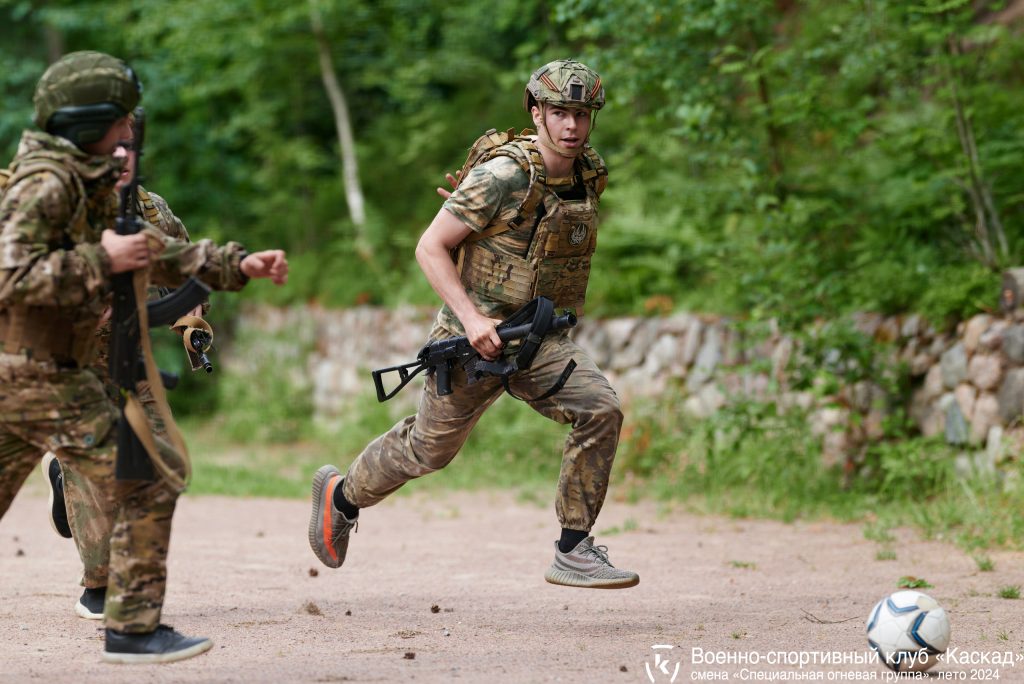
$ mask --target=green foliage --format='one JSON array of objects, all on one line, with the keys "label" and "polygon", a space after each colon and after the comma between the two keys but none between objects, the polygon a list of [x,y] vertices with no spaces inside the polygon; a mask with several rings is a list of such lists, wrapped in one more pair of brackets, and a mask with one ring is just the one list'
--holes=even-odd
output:
[{"label": "green foliage", "polygon": [[[481,130],[528,124],[519,100],[529,71],[554,57],[577,56],[601,72],[610,98],[592,138],[612,169],[588,306],[589,314],[646,313],[673,307],[730,314],[757,324],[771,318],[802,334],[805,354],[794,370],[798,387],[821,393],[864,380],[880,385],[894,406],[906,392],[902,374],[849,326],[819,324],[849,311],[921,312],[939,327],[993,305],[1000,271],[1024,248],[1024,196],[1019,169],[1024,153],[1024,47],[1018,28],[991,20],[1002,1],[874,0],[867,2],[736,0],[570,0],[553,4],[537,0],[311,3],[223,0],[0,0],[0,150],[9,158],[31,116],[31,90],[48,62],[64,51],[100,48],[127,58],[142,76],[150,125],[143,167],[149,185],[166,197],[196,238],[239,239],[251,248],[286,247],[293,267],[289,288],[251,287],[245,295],[283,304],[311,301],[333,306],[437,301],[411,258],[416,241],[441,204],[434,191]],[[770,514],[787,519],[816,514],[872,518],[885,529],[906,521],[933,535],[951,534],[965,547],[1018,544],[1024,537],[1019,498],[996,481],[958,479],[945,446],[909,436],[898,412],[854,479],[821,467],[820,437],[810,434],[804,415],[762,402],[738,402],[703,424],[678,418],[678,397],[635,405],[623,433],[616,475],[664,498],[685,498],[734,515]],[[257,458],[239,463],[197,460],[197,473],[225,491],[299,493],[315,460],[343,460],[398,418],[370,399],[330,430],[312,423],[309,390],[296,381],[295,357],[312,342],[298,330],[299,345],[232,348],[232,358],[219,358],[236,304],[218,297],[213,320],[219,327],[213,377],[190,374],[174,337],[160,338],[160,363],[181,373],[183,391],[171,395],[179,415],[202,415],[230,405],[202,446],[234,454],[226,439],[241,439]],[[553,479],[564,432],[511,402],[501,402],[483,420],[445,481],[507,485]],[[310,10],[321,13],[330,59],[347,98],[367,210],[366,224],[355,225],[346,204],[334,113],[325,94]],[[248,373],[227,371],[232,362],[252,367]],[[282,445],[302,438],[303,452]]]},{"label": "green foliage", "polygon": [[[884,545],[878,559],[888,559],[891,554],[883,552],[897,541],[892,528],[910,524],[928,537],[951,540],[966,549],[1024,545],[1024,521],[1014,512],[1024,505],[1024,493],[1004,484],[1003,478],[976,476],[968,480],[954,473],[955,450],[940,441],[908,436],[896,426],[892,428],[899,436],[870,446],[856,476],[822,466],[821,437],[812,433],[806,415],[795,409],[782,413],[774,402],[739,401],[700,423],[679,417],[680,398],[666,395],[663,399],[633,406],[626,417],[615,470],[633,492],[686,501],[698,509],[741,517],[766,516],[788,520],[825,515],[848,520],[865,520],[864,537]],[[1005,475],[1006,482],[1019,475],[1013,471]]]},{"label": "green foliage", "polygon": [[[646,312],[651,303],[779,320],[789,329],[847,310],[921,311],[934,321],[966,316],[993,303],[996,274],[1024,244],[1024,196],[1017,173],[1024,148],[1024,46],[1012,28],[990,20],[1003,3],[878,0],[867,2],[722,2],[699,0],[546,3],[530,0],[331,3],[158,0],[0,0],[0,87],[7,105],[0,114],[0,149],[9,157],[31,113],[31,90],[47,62],[62,51],[94,47],[127,57],[142,76],[151,125],[144,173],[199,237],[240,238],[253,247],[284,246],[294,254],[293,284],[273,295],[278,302],[315,300],[337,305],[431,300],[412,257],[413,245],[440,205],[434,190],[480,130],[528,124],[519,101],[529,71],[553,57],[577,56],[601,72],[610,98],[593,137],[612,169],[589,309],[594,314]],[[347,98],[368,212],[367,224],[357,227],[348,216],[333,112],[325,94],[310,8],[319,11],[333,66]]]}]

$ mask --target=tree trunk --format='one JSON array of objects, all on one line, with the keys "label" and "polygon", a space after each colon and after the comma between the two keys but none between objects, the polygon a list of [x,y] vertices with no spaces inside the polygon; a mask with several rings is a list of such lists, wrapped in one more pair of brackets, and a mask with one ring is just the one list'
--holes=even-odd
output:
[{"label": "tree trunk", "polygon": [[46,22],[43,26],[48,62],[51,64],[59,60],[65,54],[65,43],[63,34],[60,30]]},{"label": "tree trunk", "polygon": [[948,80],[950,88],[958,136],[966,162],[968,173],[968,182],[966,187],[975,215],[975,232],[986,267],[996,268],[1008,260],[1009,250],[1005,232],[989,186],[984,177],[973,129],[973,125],[960,97],[959,86],[960,75],[955,61],[962,53],[957,37],[952,35],[947,42],[950,55],[950,62],[948,66]]},{"label": "tree trunk", "polygon": [[351,218],[357,229],[357,236],[364,247],[368,245],[361,230],[365,223],[365,203],[359,179],[358,166],[353,134],[346,99],[340,85],[332,62],[329,42],[323,28],[320,12],[314,0],[310,0],[310,10],[311,26],[316,42],[323,84],[333,111],[340,149],[342,164],[342,172],[345,194]]}]

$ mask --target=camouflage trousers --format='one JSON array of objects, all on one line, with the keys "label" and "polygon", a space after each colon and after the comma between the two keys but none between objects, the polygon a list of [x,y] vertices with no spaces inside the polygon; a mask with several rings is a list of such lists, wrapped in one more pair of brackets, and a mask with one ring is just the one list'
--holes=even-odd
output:
[{"label": "camouflage trousers", "polygon": [[[46,450],[56,453],[65,476],[65,487],[73,492],[74,504],[69,500],[69,520],[85,570],[83,584],[88,587],[107,586],[105,615],[106,627],[127,632],[150,632],[159,624],[166,583],[166,563],[172,516],[178,496],[161,482],[119,481],[115,478],[117,409],[108,397],[99,378],[90,370],[56,368],[54,364],[27,360],[24,356],[0,354],[0,517],[4,514],[24,481]],[[165,459],[173,463],[173,452],[164,447]]]},{"label": "camouflage trousers", "polygon": [[[59,458],[63,468],[64,494],[68,518],[83,564],[82,585],[89,588],[107,587],[110,561],[110,536],[114,528],[117,510],[108,510],[102,504],[102,496],[78,470],[63,467],[63,460]],[[138,397],[156,436],[166,439],[166,431],[155,407],[155,400],[146,382],[140,382],[137,389]],[[106,383],[104,389],[112,402],[116,401],[117,389]],[[167,525],[169,531],[170,522],[168,518]]]},{"label": "camouflage trousers", "polygon": [[[515,394],[523,398],[540,397],[555,383],[570,359],[576,360],[577,367],[563,388],[549,398],[527,402],[538,413],[559,423],[573,426],[564,443],[556,503],[557,519],[563,528],[586,531],[592,528],[604,502],[623,418],[618,397],[592,359],[564,334],[550,336],[544,340],[530,369],[512,375],[508,383]],[[505,391],[499,378],[489,377],[468,386],[465,372],[458,368],[452,375],[452,395],[437,397],[435,377],[427,379],[416,415],[405,418],[367,446],[350,467],[344,482],[344,496],[359,508],[374,505],[408,481],[443,468],[454,458],[481,416]]]}]

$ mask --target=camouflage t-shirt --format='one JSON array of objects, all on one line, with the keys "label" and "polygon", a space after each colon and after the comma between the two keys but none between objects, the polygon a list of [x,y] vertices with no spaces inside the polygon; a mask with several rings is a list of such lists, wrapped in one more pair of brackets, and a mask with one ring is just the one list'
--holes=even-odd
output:
[{"label": "camouflage t-shirt", "polygon": [[[478,234],[492,225],[514,219],[519,207],[525,199],[529,185],[529,174],[512,157],[500,156],[473,168],[442,206]],[[537,221],[544,213],[544,201],[538,205],[535,221],[527,217],[520,226],[483,239],[479,242],[480,246],[499,254],[526,257]],[[507,303],[490,299],[466,287],[467,295],[481,313],[488,317],[504,319],[518,308]],[[446,304],[437,315],[433,337],[443,336],[442,332],[458,335],[464,335],[463,325]],[[563,186],[549,186],[550,190],[558,192]]]}]

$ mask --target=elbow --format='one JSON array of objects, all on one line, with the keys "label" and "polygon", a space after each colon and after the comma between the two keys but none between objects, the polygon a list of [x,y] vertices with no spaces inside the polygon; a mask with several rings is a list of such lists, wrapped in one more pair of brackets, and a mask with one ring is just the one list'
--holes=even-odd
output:
[{"label": "elbow", "polygon": [[426,263],[430,260],[431,252],[431,246],[422,236],[415,247],[415,257],[421,269],[425,268]]},{"label": "elbow", "polygon": [[415,257],[417,262],[421,269],[423,268],[425,257],[425,248],[421,239],[417,244],[415,251]]}]

